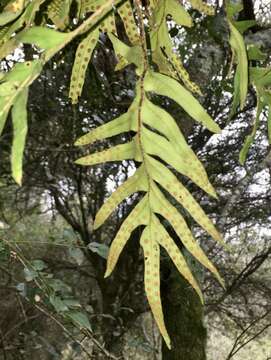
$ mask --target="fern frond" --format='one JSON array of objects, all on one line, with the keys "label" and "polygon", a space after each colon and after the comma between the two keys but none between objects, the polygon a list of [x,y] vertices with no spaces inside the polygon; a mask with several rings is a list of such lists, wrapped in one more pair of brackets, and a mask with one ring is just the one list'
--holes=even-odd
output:
[{"label": "fern frond", "polygon": [[[106,277],[112,272],[123,249],[133,230],[140,225],[145,225],[140,241],[144,253],[145,273],[144,279],[147,298],[159,328],[169,348],[170,340],[165,327],[160,297],[160,278],[159,269],[160,259],[159,250],[160,246],[164,247],[180,272],[188,281],[202,299],[202,295],[198,285],[187,265],[183,256],[178,248],[156,216],[157,213],[167,221],[175,231],[184,247],[205,267],[210,270],[223,286],[223,281],[215,267],[208,258],[195,239],[183,216],[166,198],[159,186],[170,193],[194,219],[197,223],[217,241],[223,244],[221,236],[195,199],[171,171],[172,168],[186,176],[210,195],[216,196],[215,192],[202,165],[187,143],[175,121],[166,111],[153,104],[148,97],[150,93],[169,97],[177,103],[195,120],[201,123],[213,132],[220,132],[220,128],[213,120],[189,91],[172,78],[150,70],[146,70],[141,46],[128,47],[113,35],[109,35],[116,53],[121,55],[129,64],[134,63],[137,67],[137,73],[139,77],[136,87],[136,96],[127,113],[110,122],[103,125],[85,135],[77,141],[76,145],[92,143],[96,141],[132,130],[136,133],[132,141],[92,155],[81,158],[76,162],[85,165],[117,160],[132,159],[142,163],[135,174],[116,190],[98,212],[95,221],[95,229],[101,226],[120,203],[125,199],[135,193],[141,192],[146,193],[135,208],[123,223],[111,245],[108,260]],[[135,59],[136,52],[139,56]]]}]

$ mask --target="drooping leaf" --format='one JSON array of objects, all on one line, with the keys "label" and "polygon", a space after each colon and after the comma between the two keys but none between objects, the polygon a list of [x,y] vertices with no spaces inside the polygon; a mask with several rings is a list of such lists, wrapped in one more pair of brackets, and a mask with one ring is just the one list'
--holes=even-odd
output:
[{"label": "drooping leaf", "polygon": [[190,159],[186,159],[186,157],[176,152],[171,143],[161,136],[151,131],[147,129],[143,129],[143,133],[142,140],[147,154],[157,156],[171,166],[176,170],[182,174],[188,177],[196,184],[209,194],[216,197],[215,191],[209,181],[204,172],[201,171],[201,168]]},{"label": "drooping leaf", "polygon": [[245,104],[248,88],[248,64],[246,48],[245,46],[243,37],[232,23],[233,22],[229,21],[230,33],[230,44],[232,48],[233,52],[233,56],[236,57],[237,63],[237,70],[239,73],[239,81],[238,88],[234,91],[238,91],[240,95],[240,108],[243,109]]},{"label": "drooping leaf", "polygon": [[12,175],[15,181],[20,185],[21,185],[23,170],[22,172],[23,162],[23,154],[25,145],[27,130],[27,107],[28,91],[28,87],[20,93],[16,99],[12,109],[13,134],[13,138],[11,158]]},{"label": "drooping leaf", "polygon": [[181,183],[171,171],[164,165],[152,157],[147,157],[147,165],[152,175],[152,178],[157,182],[175,198],[179,202],[183,205],[184,209],[186,209],[198,224],[217,241],[223,245],[224,243],[221,236],[216,229],[214,225],[204,212],[202,208],[190,193]]},{"label": "drooping leaf", "polygon": [[146,195],[136,206],[124,221],[121,226],[110,247],[107,262],[107,267],[105,277],[108,277],[112,272],[118,260],[120,255],[132,232],[134,230],[141,225],[147,225],[149,221],[148,196]]},{"label": "drooping leaf", "polygon": [[92,54],[95,48],[99,38],[99,30],[97,29],[92,32],[90,32],[86,38],[79,44],[76,52],[75,59],[72,71],[70,87],[69,96],[72,100],[72,103],[75,104],[78,102],[78,98],[82,92],[86,72],[90,59],[91,61]]},{"label": "drooping leaf", "polygon": [[257,100],[257,112],[256,117],[251,134],[249,134],[246,138],[243,146],[239,155],[239,161],[241,165],[244,165],[245,161],[246,161],[247,155],[252,144],[255,138],[258,127],[259,126],[260,116],[262,112],[264,105],[265,104],[261,101],[261,97],[259,93],[258,95]]},{"label": "drooping leaf", "polygon": [[40,60],[33,60],[35,61],[20,63],[16,64],[12,70],[5,75],[2,79],[3,83],[0,83],[0,93],[2,92],[1,88],[3,87],[4,89],[8,87],[9,89],[8,93],[3,96],[0,96],[0,135],[4,127],[9,112],[16,99],[20,94],[25,89],[37,78],[41,71],[42,67]]},{"label": "drooping leaf", "polygon": [[171,348],[170,343],[170,339],[167,331],[165,326],[162,308],[160,292],[160,252],[159,245],[155,238],[154,230],[151,224],[145,228],[142,234],[140,239],[140,243],[143,249],[144,255],[144,276],[145,290],[148,301],[157,324],[162,335],[168,347]]},{"label": "drooping leaf", "polygon": [[138,28],[135,21],[133,13],[133,10],[131,6],[130,1],[126,1],[121,5],[119,6],[118,10],[117,10],[123,22],[126,32],[127,35],[131,43],[131,44],[135,45],[135,44],[139,43],[139,33]]},{"label": "drooping leaf", "polygon": [[163,195],[156,185],[153,183],[151,187],[150,200],[153,211],[158,213],[162,215],[166,219],[167,219],[172,226],[179,237],[183,244],[190,253],[204,266],[211,272],[215,275],[220,284],[224,286],[224,283],[214,265],[210,261],[205,254],[194,238],[184,219],[175,207],[169,203],[169,202]]},{"label": "drooping leaf", "polygon": [[153,225],[155,233],[155,237],[159,243],[167,252],[169,256],[180,273],[188,282],[194,289],[200,297],[202,304],[203,302],[203,296],[198,284],[189,268],[185,259],[180,250],[166,230],[162,225],[157,217],[153,214]]}]

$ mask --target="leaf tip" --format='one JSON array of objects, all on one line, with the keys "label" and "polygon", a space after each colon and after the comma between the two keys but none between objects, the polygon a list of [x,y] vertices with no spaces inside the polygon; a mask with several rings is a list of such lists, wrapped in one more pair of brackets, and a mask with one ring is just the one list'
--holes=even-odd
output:
[{"label": "leaf tip", "polygon": [[111,274],[112,271],[111,270],[107,268],[105,274],[104,273],[104,278],[108,278]]}]

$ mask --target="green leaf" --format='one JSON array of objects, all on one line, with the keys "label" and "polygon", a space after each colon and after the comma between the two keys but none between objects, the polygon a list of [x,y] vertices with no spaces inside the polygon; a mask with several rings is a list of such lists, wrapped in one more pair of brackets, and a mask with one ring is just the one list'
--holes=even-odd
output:
[{"label": "green leaf", "polygon": [[121,5],[119,6],[117,10],[122,20],[127,35],[132,45],[139,43],[140,39],[137,25],[136,24],[133,13],[133,10],[131,6],[130,1],[126,1]]},{"label": "green leaf", "polygon": [[19,33],[16,37],[17,41],[28,44],[32,44],[42,49],[48,50],[49,49],[55,48],[66,42],[70,38],[70,34],[62,33],[52,29],[44,27],[39,26],[35,26]]},{"label": "green leaf", "polygon": [[235,15],[236,15],[241,11],[243,10],[243,4],[242,2],[238,2],[236,3],[231,0],[227,0],[226,2],[226,6],[227,14],[230,19],[233,19]]},{"label": "green leaf", "polygon": [[78,97],[81,96],[82,91],[85,79],[86,70],[90,61],[94,50],[97,44],[99,37],[99,31],[100,30],[96,29],[89,33],[87,37],[82,40],[78,46],[75,57],[75,59],[72,71],[70,87],[69,96],[72,100],[72,104],[76,104],[78,101]]},{"label": "green leaf", "polygon": [[257,21],[253,20],[245,20],[243,21],[233,21],[233,24],[240,33],[241,34],[242,34],[250,28],[256,25],[257,25]]},{"label": "green leaf", "polygon": [[12,174],[15,181],[21,186],[23,170],[22,172],[23,162],[23,155],[25,144],[27,132],[27,109],[28,89],[26,88],[19,94],[15,101],[14,105],[12,109],[13,134],[13,138],[11,158]]},{"label": "green leaf", "polygon": [[240,103],[240,68],[238,67],[237,66],[234,78],[234,84],[233,95],[233,99],[229,116],[229,120],[233,119],[232,118],[236,113],[238,107]]},{"label": "green leaf", "polygon": [[141,46],[138,45],[131,47],[125,44],[121,41],[113,34],[108,33],[108,35],[113,45],[116,55],[124,58],[128,61],[129,64],[135,64],[137,67],[140,74],[143,70],[143,57],[142,50]]},{"label": "green leaf", "polygon": [[243,37],[242,36],[232,23],[229,20],[230,34],[230,43],[234,54],[237,58],[237,67],[240,75],[238,89],[240,94],[240,105],[241,109],[243,109],[245,104],[248,88],[248,63],[246,49]]},{"label": "green leaf", "polygon": [[169,141],[168,141],[163,137],[151,131],[146,128],[143,128],[142,133],[142,140],[146,153],[152,155],[157,156],[171,166],[176,170],[182,174],[188,177],[196,184],[209,194],[212,196],[217,197],[214,189],[208,180],[205,172],[202,172],[202,167],[196,163],[190,158],[186,158],[185,154],[177,153],[176,150]]},{"label": "green leaf", "polygon": [[210,261],[207,257],[194,238],[184,219],[175,207],[169,203],[169,202],[154,183],[151,185],[150,200],[151,206],[154,212],[158,213],[168,220],[171,225],[188,251],[204,266],[212,273],[214,274],[222,286],[224,286],[224,283],[214,265]]},{"label": "green leaf", "polygon": [[51,19],[58,29],[63,30],[68,26],[69,22],[69,16],[70,8],[72,1],[70,0],[53,0],[49,3],[48,10],[48,17]]},{"label": "green leaf", "polygon": [[85,329],[92,331],[92,330],[88,317],[82,312],[72,310],[74,311],[68,311],[64,314],[69,318],[77,325],[79,325],[80,328]]},{"label": "green leaf", "polygon": [[271,144],[271,102],[268,107],[269,112],[268,113],[268,136],[269,144]]},{"label": "green leaf", "polygon": [[4,12],[0,14],[0,26],[3,26],[9,23],[14,20],[20,15],[21,11],[19,12],[17,12],[13,13],[15,12],[4,11]]},{"label": "green leaf", "polygon": [[129,113],[125,113],[119,117],[103,125],[102,125],[91,131],[87,134],[81,137],[75,142],[75,146],[80,146],[84,145],[91,144],[99,140],[103,140],[110,137],[123,133],[123,132],[127,132],[131,130],[130,115]]},{"label": "green leaf", "polygon": [[32,269],[28,268],[24,268],[24,275],[25,279],[27,282],[31,282],[33,280],[38,277],[38,272]]},{"label": "green leaf", "polygon": [[250,77],[250,81],[253,85],[257,87],[257,88],[268,87],[271,85],[271,68],[269,67],[265,68],[261,67],[250,67],[249,72]]},{"label": "green leaf", "polygon": [[191,27],[193,26],[193,22],[192,18],[182,5],[180,3],[178,0],[167,0],[165,1],[164,1],[166,8],[165,13],[171,15],[173,19],[178,25],[182,26]]},{"label": "green leaf", "polygon": [[131,195],[136,192],[143,191],[147,191],[148,187],[147,179],[145,175],[145,169],[142,164],[141,167],[136,171],[134,175],[127,180],[115,191],[113,193],[100,209],[96,215],[94,225],[94,230],[100,227],[117,207],[120,203]]},{"label": "green leaf", "polygon": [[[0,85],[0,92],[4,92],[3,88],[4,89],[8,87],[11,89],[13,87],[14,91],[9,93],[4,96],[0,96],[0,136],[4,127],[7,116],[12,106],[15,102],[17,97],[25,89],[37,78],[42,68],[41,63],[38,59],[34,61],[21,63],[17,63],[10,72],[7,73],[2,79],[3,82]],[[15,81],[16,83],[16,87],[14,87]]]},{"label": "green leaf", "polygon": [[267,56],[267,54],[262,52],[259,46],[258,46],[254,44],[249,44],[247,48],[248,55],[248,59],[251,60],[255,60],[262,61],[266,60]]},{"label": "green leaf", "polygon": [[190,214],[193,218],[206,232],[210,234],[213,238],[224,246],[225,245],[223,241],[221,236],[210,219],[206,215],[201,207],[198,203],[185,187],[181,184],[173,173],[164,165],[155,159],[148,156],[146,160],[148,169],[152,175],[153,180],[157,182],[175,198]]},{"label": "green leaf", "polygon": [[51,295],[49,298],[49,300],[52,305],[58,313],[64,312],[69,310],[67,305],[60,297],[55,295]]},{"label": "green leaf", "polygon": [[259,124],[260,120],[260,116],[264,107],[264,103],[261,101],[261,97],[260,94],[258,94],[257,99],[257,112],[255,121],[253,127],[252,133],[246,137],[244,144],[239,155],[239,161],[241,165],[244,165],[245,162],[247,157],[248,152],[255,138],[256,134]]},{"label": "green leaf", "polygon": [[146,91],[154,92],[160,95],[169,97],[176,102],[195,120],[201,123],[211,131],[215,133],[220,133],[221,131],[218,125],[214,121],[207,113],[194,96],[175,80],[165,75],[149,71],[145,77],[144,86]]},{"label": "green leaf", "polygon": [[47,266],[44,261],[37,259],[39,260],[35,260],[31,261],[31,265],[33,268],[33,269],[37,271],[41,271],[47,268]]},{"label": "green leaf", "polygon": [[[175,166],[183,169],[185,175],[191,177],[191,179],[196,179],[195,175],[199,174],[199,184],[203,184],[204,181],[207,185],[207,189],[204,184],[203,186],[215,197],[215,192],[209,185],[208,177],[204,168],[199,160],[187,143],[177,124],[170,114],[161,108],[153,104],[145,97],[141,111],[143,123],[148,125],[148,126],[157,130],[169,140],[176,153],[173,157],[178,157],[181,164]],[[158,141],[158,136],[152,135],[157,138],[150,141],[151,145],[153,141]],[[160,139],[165,146],[169,145],[163,139]],[[150,136],[148,130],[146,136]],[[160,121],[156,121],[159,117]],[[156,147],[156,144],[152,145]],[[144,134],[145,136],[145,129]]]},{"label": "green leaf", "polygon": [[162,225],[157,217],[154,214],[153,219],[153,226],[155,230],[156,239],[159,243],[167,252],[169,256],[180,273],[188,282],[194,289],[197,293],[203,304],[203,296],[198,284],[188,266],[185,259],[180,250],[175,243],[166,230]]},{"label": "green leaf", "polygon": [[3,11],[0,15],[0,26],[3,26],[9,23],[17,18],[22,12],[24,8],[25,4],[25,0],[20,0],[14,1],[16,0],[13,1],[8,3],[5,7]]},{"label": "green leaf", "polygon": [[144,230],[141,236],[140,243],[143,249],[144,255],[144,276],[145,290],[148,301],[157,324],[162,335],[169,349],[170,347],[170,339],[167,331],[165,326],[162,308],[160,292],[160,252],[159,245],[156,240],[156,233],[153,232],[153,228],[151,226],[147,226]]},{"label": "green leaf", "polygon": [[71,287],[64,283],[62,280],[58,279],[48,279],[47,281],[49,286],[56,292],[58,292],[64,295],[65,294],[67,294],[71,293]]},{"label": "green leaf", "polygon": [[95,242],[92,242],[88,244],[88,248],[93,252],[96,253],[103,258],[106,259],[108,258],[109,247],[107,245]]},{"label": "green leaf", "polygon": [[107,267],[105,277],[108,277],[113,271],[121,253],[129,238],[133,230],[137,228],[140,225],[147,225],[149,220],[148,197],[146,194],[144,197],[136,206],[124,221],[121,226],[110,247],[108,256],[107,261]]},{"label": "green leaf", "polygon": [[118,145],[110,149],[106,150],[86,156],[82,157],[75,161],[76,164],[83,165],[93,165],[102,163],[106,162],[117,161],[132,159],[136,159],[137,157],[137,147],[136,142],[137,141],[133,140],[128,143],[119,145]]},{"label": "green leaf", "polygon": [[0,84],[0,97],[13,95],[16,91],[18,87],[21,84],[17,81],[11,81],[9,82],[5,82]]}]

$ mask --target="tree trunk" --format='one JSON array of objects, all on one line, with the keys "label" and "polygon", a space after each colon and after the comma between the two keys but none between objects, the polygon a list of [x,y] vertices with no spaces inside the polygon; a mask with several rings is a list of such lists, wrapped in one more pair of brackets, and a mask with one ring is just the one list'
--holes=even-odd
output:
[{"label": "tree trunk", "polygon": [[186,281],[171,264],[168,264],[170,274],[162,286],[163,311],[165,318],[165,323],[171,339],[172,350],[169,350],[163,341],[162,356],[162,360],[206,360],[206,356],[205,352],[207,333],[203,323],[203,307],[198,296],[188,283]]}]

